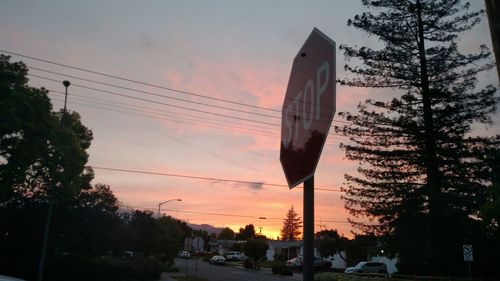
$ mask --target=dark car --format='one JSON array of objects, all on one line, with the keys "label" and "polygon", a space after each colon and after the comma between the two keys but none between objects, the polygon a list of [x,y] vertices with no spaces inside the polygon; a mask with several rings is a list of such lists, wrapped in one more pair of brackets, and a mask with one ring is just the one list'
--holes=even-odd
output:
[{"label": "dark car", "polygon": [[386,274],[388,273],[386,264],[382,262],[372,262],[364,261],[357,264],[357,265],[353,267],[349,267],[345,269],[345,273],[350,274],[360,273],[371,274]]},{"label": "dark car", "polygon": [[[331,262],[320,257],[314,257],[314,266],[315,270],[320,271],[318,270],[330,269],[331,265],[332,265]],[[291,259],[286,262],[286,266],[292,268],[292,269],[301,270],[303,269],[303,258],[302,256],[298,256],[298,257]]]}]

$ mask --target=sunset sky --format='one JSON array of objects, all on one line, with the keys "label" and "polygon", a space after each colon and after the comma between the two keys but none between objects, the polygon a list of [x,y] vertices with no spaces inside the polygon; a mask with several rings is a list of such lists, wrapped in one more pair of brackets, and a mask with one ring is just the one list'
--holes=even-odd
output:
[{"label": "sunset sky", "polygon": [[[231,227],[235,231],[251,223],[269,237],[276,238],[288,209],[293,206],[302,218],[302,188],[289,190],[279,161],[280,113],[293,59],[313,28],[317,27],[337,43],[377,48],[381,46],[377,39],[346,25],[348,19],[365,10],[359,1],[348,0],[308,1],[277,0],[157,1],[28,1],[4,0],[0,5],[0,50],[17,53],[28,57],[13,55],[11,61],[24,61],[30,68],[30,85],[56,91],[50,94],[55,109],[62,108],[64,87],[60,81],[70,80],[68,108],[81,114],[83,123],[93,131],[94,140],[89,151],[89,166],[157,173],[162,175],[95,169],[94,183],[109,184],[121,203],[132,208],[156,210],[159,202],[180,197],[182,202],[170,202],[162,206],[164,213],[192,223]],[[339,191],[345,173],[356,173],[357,163],[346,160],[338,145],[346,138],[330,135],[324,148],[315,177],[316,186],[327,190],[316,190],[315,229],[332,228],[349,237],[351,230]],[[337,86],[337,111],[349,111],[366,98],[382,98],[394,95],[393,91],[343,87]],[[459,44],[462,49],[476,52],[481,44],[492,45],[486,18],[483,22],[463,36]],[[41,60],[49,61],[142,82],[141,84],[48,63]],[[481,75],[480,85],[492,84],[499,86],[496,71],[490,71]],[[213,180],[172,177],[165,174],[246,181],[256,183],[241,183]],[[343,67],[346,62],[342,54],[337,51],[337,77],[344,77]],[[491,128],[478,127],[476,131],[490,135],[500,133],[498,122]],[[473,0],[472,10],[483,9],[484,1]],[[494,120],[500,120],[498,112]]]}]

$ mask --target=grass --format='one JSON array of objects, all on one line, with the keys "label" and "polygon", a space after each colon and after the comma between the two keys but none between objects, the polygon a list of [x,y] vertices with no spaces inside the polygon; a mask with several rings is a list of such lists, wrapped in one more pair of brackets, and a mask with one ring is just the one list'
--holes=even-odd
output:
[{"label": "grass", "polygon": [[179,281],[208,281],[208,279],[203,278],[199,278],[192,276],[171,276],[171,278],[172,278]]}]

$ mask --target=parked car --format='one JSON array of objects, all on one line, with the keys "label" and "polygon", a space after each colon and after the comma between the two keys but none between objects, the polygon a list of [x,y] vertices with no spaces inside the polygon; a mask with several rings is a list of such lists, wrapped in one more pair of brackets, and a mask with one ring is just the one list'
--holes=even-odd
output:
[{"label": "parked car", "polygon": [[363,262],[359,262],[356,266],[352,267],[348,267],[345,269],[345,273],[349,274],[362,273],[366,273],[371,274],[375,273],[380,274],[386,274],[388,273],[386,264],[382,262],[375,262],[361,261]]},{"label": "parked car", "polygon": [[[331,261],[329,261],[323,258],[319,257],[314,257],[314,267],[316,270],[325,269],[329,269],[331,266]],[[286,266],[292,268],[292,269],[301,270],[303,269],[303,256],[298,256],[298,257],[291,259],[286,262]]]},{"label": "parked car", "polygon": [[144,253],[139,251],[127,250],[122,253],[122,257],[125,258],[131,258],[144,257]]},{"label": "parked car", "polygon": [[240,252],[238,251],[229,251],[226,255],[226,257],[225,257],[227,261],[244,261],[248,259],[249,258]]},{"label": "parked car", "polygon": [[189,259],[191,256],[191,254],[187,251],[183,251],[180,253],[180,257],[182,258],[186,258]]},{"label": "parked car", "polygon": [[302,269],[303,265],[303,260],[301,256],[299,256],[294,258],[293,258],[289,260],[286,262],[286,266],[291,268],[294,269]]},{"label": "parked car", "polygon": [[16,278],[3,275],[0,275],[0,281],[24,281],[26,280]]},{"label": "parked car", "polygon": [[226,260],[223,256],[219,255],[217,255],[213,256],[209,261],[209,264],[218,265],[225,265]]}]

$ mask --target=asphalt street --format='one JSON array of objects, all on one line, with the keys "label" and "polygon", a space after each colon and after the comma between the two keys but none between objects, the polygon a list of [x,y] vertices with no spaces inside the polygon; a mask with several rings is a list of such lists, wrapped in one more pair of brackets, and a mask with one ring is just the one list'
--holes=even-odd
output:
[{"label": "asphalt street", "polygon": [[201,260],[196,261],[195,259],[176,259],[175,262],[176,266],[180,269],[179,275],[187,275],[200,277],[212,281],[272,281],[295,280],[302,280],[302,275],[297,273],[292,276],[285,276],[273,275],[270,269],[254,270],[248,270],[241,267],[229,266],[211,265]]}]

